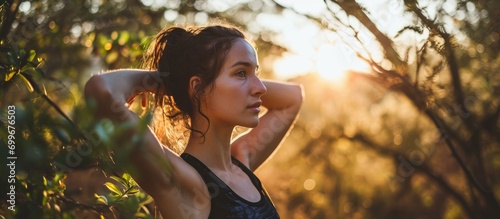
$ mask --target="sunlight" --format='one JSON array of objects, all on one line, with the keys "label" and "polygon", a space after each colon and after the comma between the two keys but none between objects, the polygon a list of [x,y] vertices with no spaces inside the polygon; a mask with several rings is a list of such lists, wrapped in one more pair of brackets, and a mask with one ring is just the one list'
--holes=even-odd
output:
[{"label": "sunlight", "polygon": [[351,68],[351,64],[349,60],[347,60],[346,55],[341,52],[343,51],[339,49],[327,44],[327,45],[321,47],[315,55],[316,63],[316,70],[318,74],[326,79],[336,82],[341,82],[344,80],[346,71]]},{"label": "sunlight", "polygon": [[329,44],[325,43],[313,52],[305,52],[300,54],[286,53],[274,63],[274,68],[276,76],[281,79],[286,79],[309,73],[313,73],[317,74],[329,82],[332,82],[336,84],[342,84],[344,81],[346,76],[346,72],[350,70],[363,71],[368,71],[369,66],[354,55],[354,53],[346,49],[346,46]]},{"label": "sunlight", "polygon": [[[351,48],[345,44],[346,39],[333,32],[323,29],[315,23],[303,17],[298,16],[295,12],[285,9],[280,16],[269,14],[260,14],[256,20],[265,29],[269,29],[279,34],[273,37],[272,41],[287,48],[287,52],[275,60],[272,67],[276,78],[284,80],[306,74],[317,74],[329,83],[336,84],[342,84],[345,79],[347,71],[352,70],[365,72],[369,71],[368,65],[358,58]],[[296,6],[302,10],[321,11],[321,7],[302,7],[296,2]]]},{"label": "sunlight", "polygon": [[314,64],[307,56],[296,54],[289,53],[285,53],[283,56],[274,62],[274,70],[277,77],[281,79],[293,77],[302,74],[309,72],[313,69]]},{"label": "sunlight", "polygon": [[[371,34],[361,27],[359,37],[363,43],[363,47],[351,36],[340,31],[329,31],[317,24],[296,14],[301,13],[317,17],[327,11],[324,2],[319,0],[312,1],[300,0],[292,1],[276,0],[281,4],[292,9],[284,9],[281,15],[267,14],[260,16],[256,20],[262,27],[278,34],[272,38],[273,43],[286,47],[288,51],[275,61],[272,67],[277,79],[286,79],[310,73],[317,74],[332,84],[343,84],[348,71],[370,72],[370,66],[360,59],[352,49],[358,50],[365,58],[369,52],[374,61],[380,61],[384,58],[379,45]],[[391,19],[395,16],[403,17],[404,5],[400,4],[388,4],[378,1],[358,0],[363,6],[373,11],[382,11],[387,12],[371,15],[383,32],[394,35],[405,25],[405,19]],[[409,39],[401,37],[398,42],[404,43]],[[338,15],[340,19],[347,19],[347,16]],[[354,21],[343,20],[344,23],[351,23]]]}]

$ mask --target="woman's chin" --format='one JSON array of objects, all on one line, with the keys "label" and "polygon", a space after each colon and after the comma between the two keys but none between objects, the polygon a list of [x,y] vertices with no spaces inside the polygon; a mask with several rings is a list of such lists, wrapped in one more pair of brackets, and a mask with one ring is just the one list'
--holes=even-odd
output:
[{"label": "woman's chin", "polygon": [[258,126],[259,122],[258,118],[257,120],[253,121],[245,122],[246,123],[239,125],[247,128],[254,128]]}]

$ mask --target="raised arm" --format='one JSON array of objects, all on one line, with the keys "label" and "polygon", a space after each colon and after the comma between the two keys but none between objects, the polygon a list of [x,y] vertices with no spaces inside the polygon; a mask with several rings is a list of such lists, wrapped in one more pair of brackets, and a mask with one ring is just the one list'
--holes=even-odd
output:
[{"label": "raised arm", "polygon": [[[106,74],[92,76],[86,84],[84,93],[87,101],[93,101],[96,105],[96,117],[110,120],[117,125],[128,123],[130,128],[115,145],[110,145],[115,150],[121,150],[120,146],[133,141],[133,135],[140,135],[142,139],[130,154],[129,160],[134,168],[131,172],[134,178],[142,188],[154,198],[163,216],[167,216],[177,217],[180,212],[176,207],[180,205],[182,201],[182,197],[191,197],[198,196],[199,199],[201,194],[208,193],[205,188],[202,180],[193,168],[192,168],[170,150],[163,148],[157,138],[149,128],[144,131],[140,131],[139,118],[135,113],[129,110],[126,104],[137,95],[143,92],[153,92],[157,89],[159,81],[158,72],[149,71],[126,69],[110,72]],[[172,168],[165,169],[165,162]],[[169,209],[165,209],[169,206],[174,206]],[[198,194],[194,194],[195,190]]]},{"label": "raised arm", "polygon": [[[111,145],[113,149],[119,150],[121,145],[131,141],[131,137],[139,133],[139,117],[127,108],[126,103],[138,94],[142,92],[152,91],[155,86],[154,72],[135,70],[119,70],[104,74],[92,76],[86,84],[84,93],[88,102],[94,102],[96,106],[96,119],[110,119],[113,123],[118,125],[126,123],[132,123],[130,130],[123,137],[120,142],[116,142],[117,145]],[[149,164],[153,159],[145,159],[152,154],[163,154],[169,156],[152,133],[148,129],[144,134],[144,147],[137,147],[139,150],[138,156],[131,156],[132,161],[139,165],[135,165],[141,173],[138,182],[154,173],[156,178],[161,180],[155,180],[141,186],[146,190],[153,190],[158,187],[168,187],[172,177],[170,173],[154,163]]]},{"label": "raised arm", "polygon": [[252,171],[257,169],[275,150],[281,143],[291,129],[297,117],[302,103],[303,97],[302,86],[295,84],[274,82],[270,81],[262,81],[268,90],[262,97],[263,106],[269,110],[260,118],[259,125],[247,133],[241,136],[233,142],[232,149],[232,155],[236,157],[248,166]]}]

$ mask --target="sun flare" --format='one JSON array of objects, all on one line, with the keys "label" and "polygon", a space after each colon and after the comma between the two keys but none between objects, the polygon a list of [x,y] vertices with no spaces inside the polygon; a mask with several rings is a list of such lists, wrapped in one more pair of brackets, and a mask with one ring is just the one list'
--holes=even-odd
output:
[{"label": "sun flare", "polygon": [[346,73],[350,70],[367,71],[367,64],[363,62],[352,53],[341,46],[328,44],[324,44],[312,53],[304,53],[300,54],[294,53],[286,53],[281,57],[275,61],[274,66],[275,73],[278,78],[285,79],[309,73],[317,74],[325,80],[338,84],[342,84],[346,76]]}]

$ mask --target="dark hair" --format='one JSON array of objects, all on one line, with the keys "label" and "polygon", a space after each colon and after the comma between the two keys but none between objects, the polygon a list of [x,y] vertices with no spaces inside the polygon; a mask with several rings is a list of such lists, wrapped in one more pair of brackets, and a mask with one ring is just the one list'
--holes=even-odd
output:
[{"label": "dark hair", "polygon": [[[206,89],[211,90],[214,82],[217,77],[226,58],[228,52],[236,39],[246,39],[245,35],[241,31],[234,27],[217,25],[213,26],[193,27],[181,28],[183,27],[174,27],[166,28],[159,32],[153,40],[143,58],[143,68],[151,70],[158,70],[162,81],[162,89],[157,91],[156,102],[157,106],[167,106],[167,115],[171,118],[180,116],[187,126],[188,124],[187,120],[194,114],[194,108],[189,93],[189,81],[191,77],[196,76],[200,77],[201,83],[196,89],[193,96],[198,106],[198,112],[210,122],[208,118],[200,111],[200,101],[199,97]],[[195,131],[204,135],[204,133],[198,130],[194,130],[188,127],[190,130]]]}]

